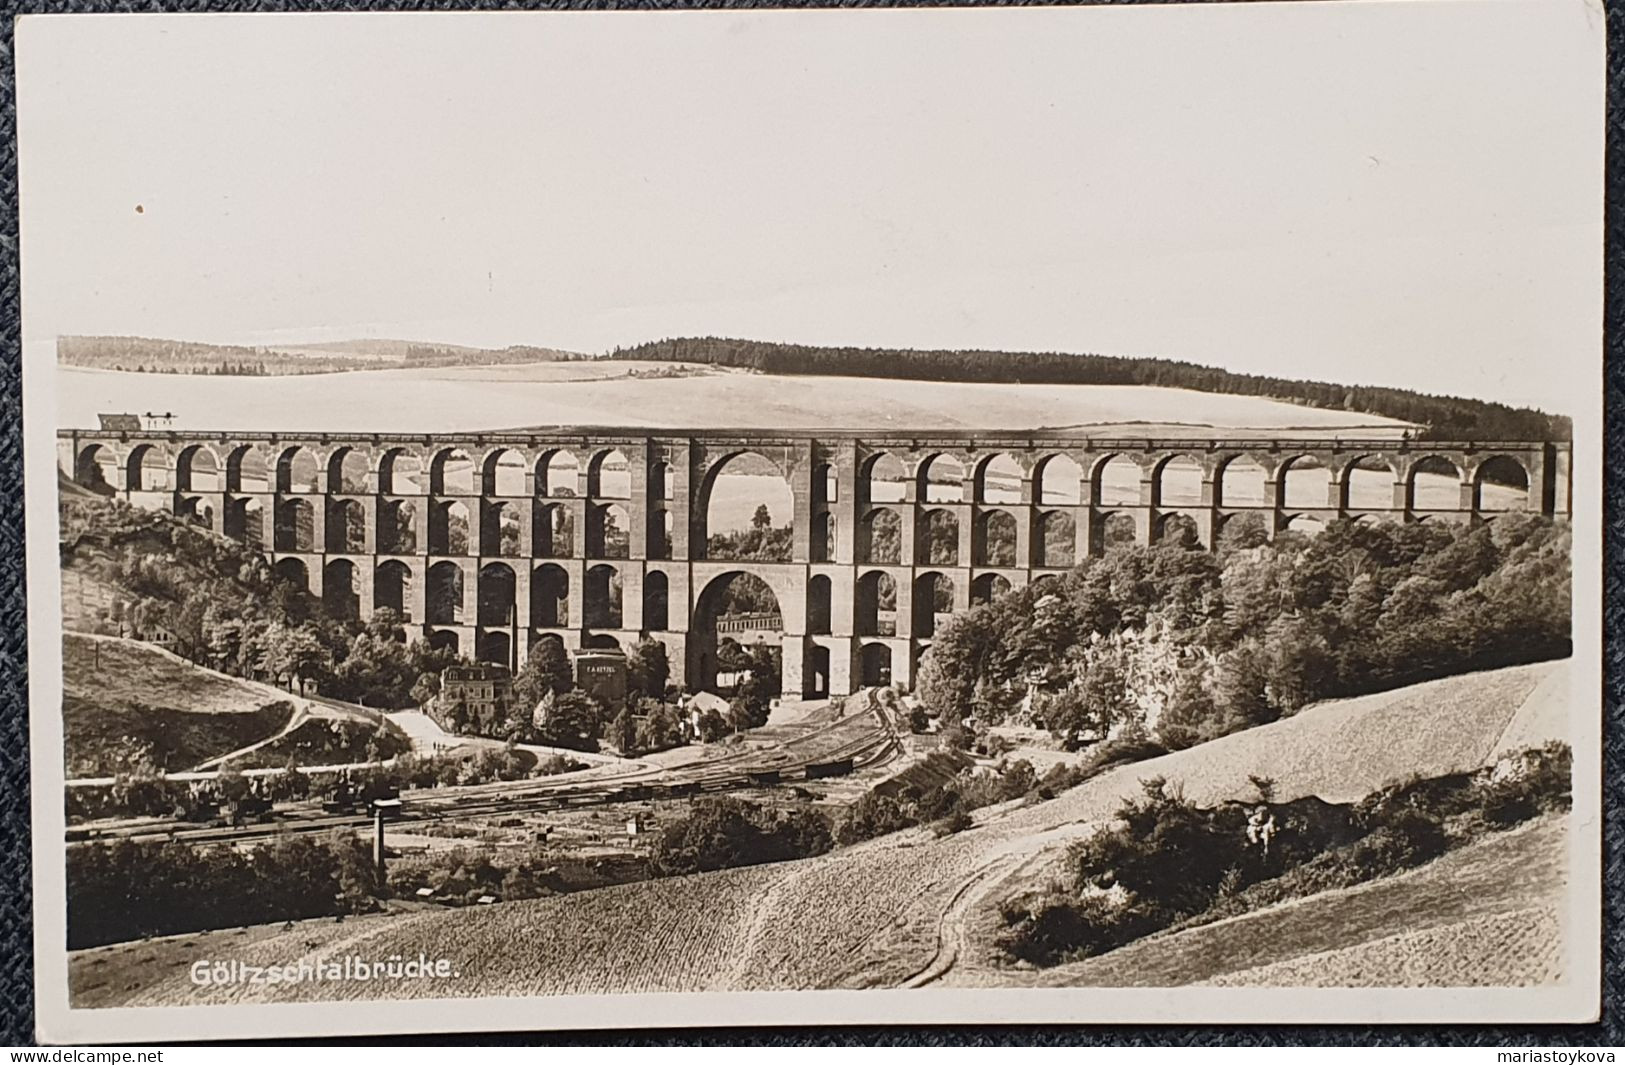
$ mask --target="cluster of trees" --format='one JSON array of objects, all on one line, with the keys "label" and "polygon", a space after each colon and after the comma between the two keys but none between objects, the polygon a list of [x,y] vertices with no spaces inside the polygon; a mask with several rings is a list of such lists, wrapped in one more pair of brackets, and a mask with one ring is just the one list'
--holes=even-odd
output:
[{"label": "cluster of trees", "polygon": [[1325,890],[1344,888],[1411,869],[1467,842],[1571,805],[1571,753],[1566,744],[1551,743],[1504,758],[1501,765],[1470,773],[1402,781],[1379,790],[1350,806],[1330,804],[1311,796],[1285,803],[1273,802],[1273,781],[1255,778],[1259,802],[1198,807],[1160,777],[1142,781],[1143,796],[1124,801],[1107,828],[1072,846],[1066,883],[1004,900],[999,910],[1005,926],[998,941],[1009,955],[1041,965],[1101,954],[1154,932],[1222,919]]},{"label": "cluster of trees", "polygon": [[71,848],[67,854],[68,943],[70,950],[143,937],[363,911],[372,907],[384,888],[367,845],[356,835],[336,835],[328,840],[294,835],[248,849],[225,846],[200,847],[178,842],[122,842]]},{"label": "cluster of trees", "polygon": [[656,840],[650,864],[655,876],[670,876],[797,859],[825,853],[834,845],[829,820],[813,809],[781,809],[730,797],[696,799],[686,816],[665,826]]},{"label": "cluster of trees", "polygon": [[1436,439],[1571,439],[1572,423],[1567,417],[1485,401],[1425,394],[1398,388],[1357,386],[1245,374],[1170,359],[1117,357],[1086,354],[807,346],[712,337],[669,338],[611,351],[610,359],[690,362],[741,368],[777,374],[828,375],[994,383],[1146,385],[1265,397],[1323,408],[1347,410],[1415,422],[1425,427],[1424,435]]},{"label": "cluster of trees", "polygon": [[1066,573],[952,617],[940,627],[920,669],[917,688],[924,704],[947,721],[975,728],[1012,720],[1045,726],[1072,749],[1121,735],[1142,735],[1175,749],[1278,718],[1316,700],[1360,694],[1456,673],[1560,657],[1570,652],[1570,533],[1565,523],[1519,514],[1483,526],[1334,522],[1315,538],[1287,534],[1268,544],[1209,553],[1172,544],[1118,547]]},{"label": "cluster of trees", "polygon": [[762,503],[754,512],[750,528],[708,535],[706,558],[745,561],[786,562],[791,561],[793,546],[793,525],[774,526],[769,509]]}]

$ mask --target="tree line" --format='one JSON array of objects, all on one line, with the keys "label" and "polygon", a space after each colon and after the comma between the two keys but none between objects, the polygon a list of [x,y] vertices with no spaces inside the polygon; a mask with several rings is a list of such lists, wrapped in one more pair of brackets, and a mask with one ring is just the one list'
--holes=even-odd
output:
[{"label": "tree line", "polygon": [[775,343],[707,336],[668,338],[612,350],[609,359],[700,363],[776,374],[848,376],[984,383],[1143,385],[1262,397],[1326,409],[1345,410],[1421,424],[1423,438],[1461,440],[1571,440],[1573,426],[1569,417],[1484,400],[1429,394],[1398,388],[1343,384],[1239,373],[1179,360],[1066,353],[837,347]]}]

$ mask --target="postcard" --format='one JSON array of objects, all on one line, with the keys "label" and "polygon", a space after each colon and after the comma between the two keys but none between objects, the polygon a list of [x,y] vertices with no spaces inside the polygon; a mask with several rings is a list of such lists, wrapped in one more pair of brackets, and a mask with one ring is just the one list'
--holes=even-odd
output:
[{"label": "postcard", "polygon": [[33,828],[40,1039],[85,1042],[678,1026],[1013,1023],[1588,1021],[1600,1009],[1602,10],[1592,2],[1350,2],[1003,9],[22,17],[18,37]]}]

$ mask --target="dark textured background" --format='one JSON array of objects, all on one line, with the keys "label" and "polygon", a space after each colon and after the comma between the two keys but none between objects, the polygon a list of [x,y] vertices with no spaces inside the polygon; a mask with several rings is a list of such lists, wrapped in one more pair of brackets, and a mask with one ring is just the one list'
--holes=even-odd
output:
[{"label": "dark textured background", "polygon": [[[484,1035],[438,1039],[434,1042],[665,1045],[1039,1044],[1084,1046],[1106,1044],[1175,1045],[1426,1044],[1591,1046],[1625,1044],[1617,1001],[1625,988],[1620,966],[1619,892],[1625,872],[1620,832],[1622,761],[1618,626],[1624,614],[1616,565],[1625,530],[1619,511],[1625,495],[1619,468],[1625,445],[1616,435],[1625,388],[1625,365],[1616,364],[1625,304],[1625,211],[1619,177],[1625,158],[1625,125],[1620,114],[1625,83],[1625,13],[1609,0],[1605,318],[1607,463],[1605,513],[1605,769],[1604,1000],[1602,1021],[1590,1026],[1467,1027],[1463,1026],[1327,1027],[1289,1026],[1179,1027],[1076,1026],[673,1030],[638,1032]],[[6,19],[0,60],[0,121],[4,121],[0,174],[5,202],[0,231],[4,252],[0,313],[5,328],[0,367],[0,1045],[31,1044],[34,1030],[27,722],[26,611],[22,491],[20,342],[13,19]],[[740,2],[676,3],[664,0],[612,3],[565,0],[551,3],[328,0],[181,0],[175,3],[96,0],[8,2],[10,15],[43,12],[604,9],[911,6],[973,6],[964,4]],[[425,1042],[416,1038],[357,1042]]]}]

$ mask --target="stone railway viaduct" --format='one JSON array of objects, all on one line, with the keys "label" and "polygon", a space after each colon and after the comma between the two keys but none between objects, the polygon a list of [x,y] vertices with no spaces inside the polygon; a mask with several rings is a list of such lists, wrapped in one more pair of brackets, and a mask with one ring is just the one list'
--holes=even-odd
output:
[{"label": "stone railway viaduct", "polygon": [[[664,641],[693,689],[713,682],[719,593],[738,574],[752,574],[772,589],[782,617],[783,689],[811,696],[849,692],[868,682],[912,683],[916,664],[944,613],[1060,573],[1119,537],[1147,544],[1176,532],[1211,548],[1237,519],[1261,522],[1265,535],[1332,518],[1472,522],[1492,519],[1486,485],[1521,486],[1520,510],[1568,516],[1570,448],[1566,443],[1324,439],[1102,439],[1063,434],[982,432],[663,430],[604,429],[434,436],[66,430],[59,434],[59,460],[76,480],[143,506],[166,508],[263,548],[275,569],[345,610],[396,607],[414,632],[483,660],[520,665],[537,639],[556,638],[569,648],[630,644],[645,635]],[[748,452],[771,464],[790,487],[793,531],[788,561],[737,561],[707,557],[709,503],[723,466]],[[1127,462],[1139,481],[1114,490],[1104,472]],[[1310,495],[1288,484],[1318,470]],[[1243,469],[1254,478],[1245,494],[1233,484]],[[1176,494],[1168,481],[1177,469],[1186,479]]]}]

